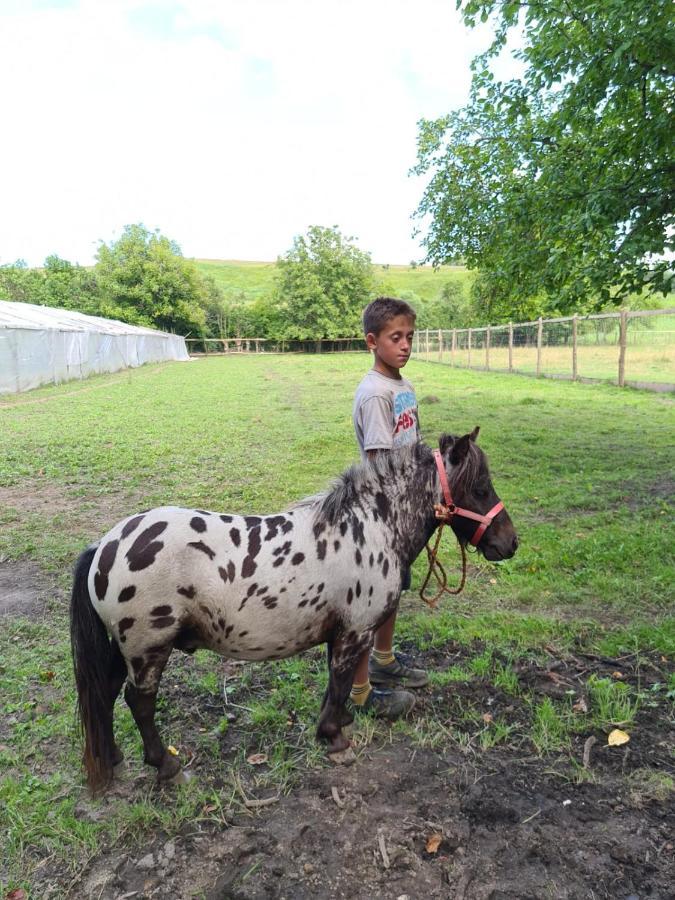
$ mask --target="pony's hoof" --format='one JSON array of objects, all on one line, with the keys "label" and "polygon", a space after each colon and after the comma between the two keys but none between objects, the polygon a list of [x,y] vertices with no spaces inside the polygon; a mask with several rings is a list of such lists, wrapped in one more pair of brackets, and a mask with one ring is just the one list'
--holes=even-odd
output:
[{"label": "pony's hoof", "polygon": [[161,782],[166,782],[171,780],[182,771],[180,760],[172,754],[166,753],[158,770],[158,780]]},{"label": "pony's hoof", "polygon": [[335,765],[350,766],[356,761],[356,756],[351,746],[347,746],[345,750],[330,752],[328,754],[328,758],[331,763]]}]

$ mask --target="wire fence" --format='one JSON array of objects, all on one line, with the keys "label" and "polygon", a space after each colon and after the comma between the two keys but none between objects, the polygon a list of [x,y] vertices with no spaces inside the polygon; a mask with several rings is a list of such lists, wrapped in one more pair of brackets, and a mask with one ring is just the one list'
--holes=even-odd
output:
[{"label": "wire fence", "polygon": [[413,348],[413,358],[468,368],[571,380],[614,383],[618,385],[662,391],[675,391],[675,309],[631,311],[552,319],[479,328],[442,330],[429,329],[416,332]]}]

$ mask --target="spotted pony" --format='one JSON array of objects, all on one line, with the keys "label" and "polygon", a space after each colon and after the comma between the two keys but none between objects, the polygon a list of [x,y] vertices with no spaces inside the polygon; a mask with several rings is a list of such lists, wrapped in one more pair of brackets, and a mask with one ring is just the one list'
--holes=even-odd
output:
[{"label": "spotted pony", "polygon": [[[76,566],[70,613],[72,648],[80,718],[84,734],[84,763],[88,781],[94,792],[107,786],[122,755],[113,736],[113,704],[126,681],[125,697],[143,739],[145,762],[157,768],[159,780],[167,780],[179,772],[179,760],[167,751],[155,723],[156,698],[162,672],[172,651],[208,648],[225,657],[246,660],[281,659],[322,643],[328,645],[329,679],[318,724],[317,737],[327,741],[329,752],[338,752],[350,746],[341,729],[350,719],[345,707],[357,660],[371,645],[375,631],[398,606],[403,576],[438,526],[433,507],[443,498],[439,475],[431,450],[421,443],[351,467],[326,494],[309,498],[279,514],[242,516],[165,505],[124,519],[81,555]],[[497,503],[485,456],[475,442],[478,428],[469,435],[440,437],[442,459],[457,505],[484,514]],[[516,551],[517,539],[508,513],[502,509],[479,541],[478,548],[490,561],[508,558]],[[471,541],[477,522],[455,516],[451,526],[461,542]]]}]

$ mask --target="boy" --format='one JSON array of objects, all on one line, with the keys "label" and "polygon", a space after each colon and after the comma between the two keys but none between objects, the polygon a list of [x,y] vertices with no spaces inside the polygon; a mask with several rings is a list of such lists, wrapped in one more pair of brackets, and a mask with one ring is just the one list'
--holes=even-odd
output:
[{"label": "boy", "polygon": [[[385,452],[415,443],[419,440],[418,415],[415,393],[412,384],[401,376],[400,371],[406,364],[411,353],[416,313],[409,304],[396,298],[380,297],[371,302],[363,312],[363,326],[367,346],[374,354],[373,367],[358,385],[353,406],[353,420],[356,437],[363,461]],[[356,707],[371,711],[375,716],[393,719],[407,713],[414,705],[414,696],[403,687],[423,687],[428,681],[425,671],[409,668],[392,650],[396,616],[395,612],[376,631],[372,656],[367,651],[356,666],[350,698]],[[410,588],[410,571],[403,575],[403,590]]]}]

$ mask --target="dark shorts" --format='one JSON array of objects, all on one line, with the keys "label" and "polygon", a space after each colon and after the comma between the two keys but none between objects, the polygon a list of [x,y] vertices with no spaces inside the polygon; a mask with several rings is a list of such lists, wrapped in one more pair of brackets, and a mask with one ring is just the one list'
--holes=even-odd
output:
[{"label": "dark shorts", "polygon": [[402,590],[409,590],[411,586],[411,568],[406,568],[402,574]]}]

